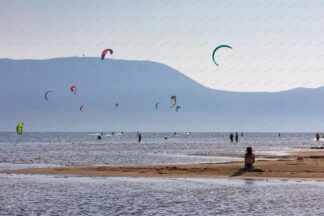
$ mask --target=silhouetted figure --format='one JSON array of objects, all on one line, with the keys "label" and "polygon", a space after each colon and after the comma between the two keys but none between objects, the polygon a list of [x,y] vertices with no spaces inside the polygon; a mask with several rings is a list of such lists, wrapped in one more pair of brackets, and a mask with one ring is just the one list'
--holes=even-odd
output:
[{"label": "silhouetted figure", "polygon": [[232,132],[229,137],[231,142],[233,142],[234,136]]},{"label": "silhouetted figure", "polygon": [[317,133],[316,136],[316,141],[319,141],[320,137],[319,133]]},{"label": "silhouetted figure", "polygon": [[281,137],[281,134],[279,132],[278,136]]},{"label": "silhouetted figure", "polygon": [[165,135],[164,139],[167,140],[168,139]]},{"label": "silhouetted figure", "polygon": [[174,131],[173,136],[176,136],[176,132],[175,133]]},{"label": "silhouetted figure", "polygon": [[239,136],[237,132],[236,131],[235,138],[236,144],[238,142],[238,138]]},{"label": "silhouetted figure", "polygon": [[102,139],[101,135],[98,135],[97,140],[101,140]]},{"label": "silhouetted figure", "polygon": [[142,137],[141,133],[138,133],[138,143],[140,143],[142,138]]},{"label": "silhouetted figure", "polygon": [[116,134],[115,133],[114,130],[111,134],[112,135]]},{"label": "silhouetted figure", "polygon": [[242,131],[241,133],[241,137],[243,137],[244,136]]},{"label": "silhouetted figure", "polygon": [[253,164],[255,163],[255,155],[253,153],[252,147],[247,147],[245,157],[245,162],[244,169],[252,169],[254,168]]}]

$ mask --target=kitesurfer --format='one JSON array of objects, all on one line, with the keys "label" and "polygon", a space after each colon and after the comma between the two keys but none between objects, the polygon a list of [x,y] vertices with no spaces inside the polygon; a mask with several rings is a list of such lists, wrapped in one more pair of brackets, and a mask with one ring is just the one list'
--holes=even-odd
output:
[{"label": "kitesurfer", "polygon": [[320,137],[319,133],[317,133],[316,136],[316,141],[319,141]]},{"label": "kitesurfer", "polygon": [[232,132],[229,137],[231,142],[233,142],[233,139],[234,137]]},{"label": "kitesurfer", "polygon": [[247,169],[252,169],[254,168],[253,164],[255,163],[255,155],[253,153],[252,147],[247,147],[245,157],[245,163],[244,168]]},{"label": "kitesurfer", "polygon": [[238,137],[239,137],[237,132],[236,131],[235,138],[236,144],[238,141]]}]

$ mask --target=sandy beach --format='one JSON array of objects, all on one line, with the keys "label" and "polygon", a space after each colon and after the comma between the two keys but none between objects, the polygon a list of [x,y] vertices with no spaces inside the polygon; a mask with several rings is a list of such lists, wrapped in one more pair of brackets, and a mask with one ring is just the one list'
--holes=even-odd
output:
[{"label": "sandy beach", "polygon": [[[89,167],[72,167],[50,168],[40,168],[19,170],[5,171],[2,173],[29,174],[60,175],[69,175],[93,177],[152,177],[197,178],[228,178],[251,179],[278,179],[287,180],[291,179],[308,180],[324,180],[324,151],[313,151],[309,152],[306,151],[302,152],[294,152],[290,155],[286,156],[278,156],[272,155],[268,156],[260,155],[256,158],[264,158],[279,159],[273,161],[257,160],[255,164],[255,171],[247,171],[243,170],[243,163],[239,162],[204,164],[174,165],[142,166],[111,166]],[[205,155],[207,154],[198,156],[214,156],[239,157],[236,155]]]}]

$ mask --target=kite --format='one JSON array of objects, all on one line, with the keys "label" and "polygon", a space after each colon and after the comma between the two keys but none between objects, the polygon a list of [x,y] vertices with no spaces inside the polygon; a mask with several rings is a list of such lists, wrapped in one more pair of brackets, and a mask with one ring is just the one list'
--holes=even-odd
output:
[{"label": "kite", "polygon": [[176,96],[171,96],[171,99],[170,108],[173,108],[175,106],[176,102]]},{"label": "kite", "polygon": [[16,130],[17,134],[22,135],[23,131],[23,126],[24,122],[23,124],[22,122],[18,124],[16,128]]},{"label": "kite", "polygon": [[219,66],[216,62],[214,58],[215,53],[219,48],[223,48],[224,47],[232,49],[232,47],[227,45],[221,45],[217,47],[216,47],[213,52],[212,54],[212,58],[214,62],[216,65],[217,66]]},{"label": "kite", "polygon": [[73,92],[75,95],[77,92],[77,91],[75,86],[73,86],[70,88],[71,92]]},{"label": "kite", "polygon": [[113,52],[113,50],[111,49],[106,49],[104,50],[103,50],[101,55],[101,59],[102,61],[105,57],[106,53],[107,55],[108,50],[112,56]]},{"label": "kite", "polygon": [[48,100],[48,96],[47,98],[48,93],[54,92],[52,91],[48,91],[45,93],[45,98],[47,102]]},{"label": "kite", "polygon": [[155,107],[158,111],[158,106],[160,103],[159,101],[158,103],[156,103]]}]

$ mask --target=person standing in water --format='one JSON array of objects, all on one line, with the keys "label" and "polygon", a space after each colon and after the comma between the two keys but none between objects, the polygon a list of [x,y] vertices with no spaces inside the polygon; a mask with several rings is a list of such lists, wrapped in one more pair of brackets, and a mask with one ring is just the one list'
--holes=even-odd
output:
[{"label": "person standing in water", "polygon": [[138,135],[138,143],[140,143],[142,138],[142,137],[141,133],[138,133],[137,137]]},{"label": "person standing in water", "polygon": [[229,137],[231,142],[233,142],[233,139],[234,137],[232,132]]},{"label": "person standing in water", "polygon": [[236,131],[235,138],[236,143],[238,143],[238,138],[239,136],[237,132]]},{"label": "person standing in water", "polygon": [[316,141],[319,141],[320,137],[319,133],[317,131],[316,137]]}]

